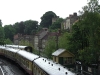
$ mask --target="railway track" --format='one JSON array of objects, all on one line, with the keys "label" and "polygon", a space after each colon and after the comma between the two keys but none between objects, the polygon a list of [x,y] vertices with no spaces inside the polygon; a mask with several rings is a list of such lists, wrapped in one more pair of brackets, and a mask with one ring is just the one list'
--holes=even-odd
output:
[{"label": "railway track", "polygon": [[[26,75],[20,70],[19,69],[19,68],[10,62],[9,62],[4,59],[1,59],[0,57],[0,68],[3,73],[2,75]],[[0,73],[0,75],[1,75],[1,74]]]}]

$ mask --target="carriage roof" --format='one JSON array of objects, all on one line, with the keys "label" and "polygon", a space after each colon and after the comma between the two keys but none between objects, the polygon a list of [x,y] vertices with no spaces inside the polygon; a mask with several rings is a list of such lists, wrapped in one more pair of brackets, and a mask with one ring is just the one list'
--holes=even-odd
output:
[{"label": "carriage roof", "polygon": [[[48,59],[41,57],[43,58],[39,58],[33,61],[37,64],[37,65],[50,75],[74,75],[76,74],[72,72],[68,70],[68,69],[61,65],[52,61],[53,60]],[[42,64],[42,65],[41,66],[41,64]]]},{"label": "carriage roof", "polygon": [[16,53],[22,56],[31,61],[32,61],[37,58],[39,57],[39,56],[29,52],[22,50],[21,50]]}]

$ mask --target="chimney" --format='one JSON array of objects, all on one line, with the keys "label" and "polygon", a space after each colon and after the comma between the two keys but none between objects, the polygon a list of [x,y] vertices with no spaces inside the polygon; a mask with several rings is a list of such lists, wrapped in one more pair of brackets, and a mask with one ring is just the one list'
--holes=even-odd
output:
[{"label": "chimney", "polygon": [[71,13],[69,16],[70,17],[72,17]]},{"label": "chimney", "polygon": [[77,13],[73,13],[74,16],[77,16]]}]

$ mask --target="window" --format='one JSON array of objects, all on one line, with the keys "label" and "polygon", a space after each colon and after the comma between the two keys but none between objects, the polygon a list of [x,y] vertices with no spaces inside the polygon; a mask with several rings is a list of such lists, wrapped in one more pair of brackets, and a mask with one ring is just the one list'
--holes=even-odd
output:
[{"label": "window", "polygon": [[73,62],[73,61],[72,57],[65,57],[64,60],[64,65],[68,64],[72,64]]}]

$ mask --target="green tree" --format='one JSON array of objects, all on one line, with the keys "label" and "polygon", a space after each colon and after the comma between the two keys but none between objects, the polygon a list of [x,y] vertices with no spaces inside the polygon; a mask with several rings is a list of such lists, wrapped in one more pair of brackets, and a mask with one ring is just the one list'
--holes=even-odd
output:
[{"label": "green tree", "polygon": [[5,25],[4,27],[5,39],[9,39],[8,38],[12,41],[13,41],[13,37],[15,33],[15,30],[13,26],[11,25]]},{"label": "green tree", "polygon": [[39,24],[43,27],[48,28],[52,25],[52,18],[57,17],[55,13],[51,11],[49,11],[44,14],[43,15],[41,18],[41,23]]},{"label": "green tree", "polygon": [[8,38],[4,40],[4,43],[7,44],[12,44],[12,41]]},{"label": "green tree", "polygon": [[46,44],[45,48],[44,53],[46,57],[52,59],[52,53],[56,50],[56,46],[55,37],[50,37]]},{"label": "green tree", "polygon": [[70,37],[70,33],[66,32],[65,32],[60,36],[59,36],[58,40],[59,38],[58,43],[59,48],[68,49],[68,42],[69,42],[68,38]]},{"label": "green tree", "polygon": [[86,5],[83,9],[83,15],[82,13],[81,17],[77,23],[76,22],[74,26],[73,24],[72,30],[72,34],[70,38],[68,39],[70,40],[69,45],[70,43],[69,49],[70,49],[75,52],[75,54],[80,60],[86,62],[84,63],[88,63],[90,64],[95,62],[96,64],[99,56],[98,52],[99,54],[100,52],[100,45],[99,41],[100,43],[100,37],[99,39],[100,35],[100,15],[98,11],[99,11],[98,5],[98,1],[96,0],[90,0],[90,2],[89,2],[87,7]]},{"label": "green tree", "polygon": [[22,20],[19,24],[19,32],[20,34],[24,34],[25,26],[24,22]]},{"label": "green tree", "polygon": [[20,33],[20,31],[19,22],[15,22],[17,23],[13,24],[13,26],[15,30],[15,34]]},{"label": "green tree", "polygon": [[0,44],[4,44],[4,38],[5,36],[3,27],[0,26]]},{"label": "green tree", "polygon": [[0,19],[0,25],[2,28],[2,21]]},{"label": "green tree", "polygon": [[38,26],[38,21],[28,20],[24,22],[25,26],[25,31],[24,29],[25,34],[30,34],[28,35],[32,34],[35,34],[37,30]]},{"label": "green tree", "polygon": [[59,29],[61,29],[61,23],[63,20],[64,19],[60,18],[58,19],[57,20],[57,21],[53,23],[50,27],[50,30]]},{"label": "green tree", "polygon": [[[82,20],[84,24],[82,27],[86,30],[84,31],[88,30],[89,31],[85,33],[88,33],[86,35],[88,39],[89,43],[89,47],[84,49],[83,51],[79,51],[80,57],[83,61],[84,58],[87,63],[92,63],[93,62],[97,63],[98,58],[99,56],[98,51],[100,54],[100,49],[99,51],[100,47],[100,43],[99,45],[100,37],[99,39],[100,35],[100,30],[99,32],[100,28],[100,20],[99,22],[100,18],[100,13],[99,15],[100,9],[100,5],[98,4],[98,0],[90,0],[90,2],[89,2],[87,7],[86,5],[83,9],[84,13],[82,16]],[[88,53],[84,55],[81,53],[84,53],[86,52]],[[88,57],[85,57],[86,56]]]}]

